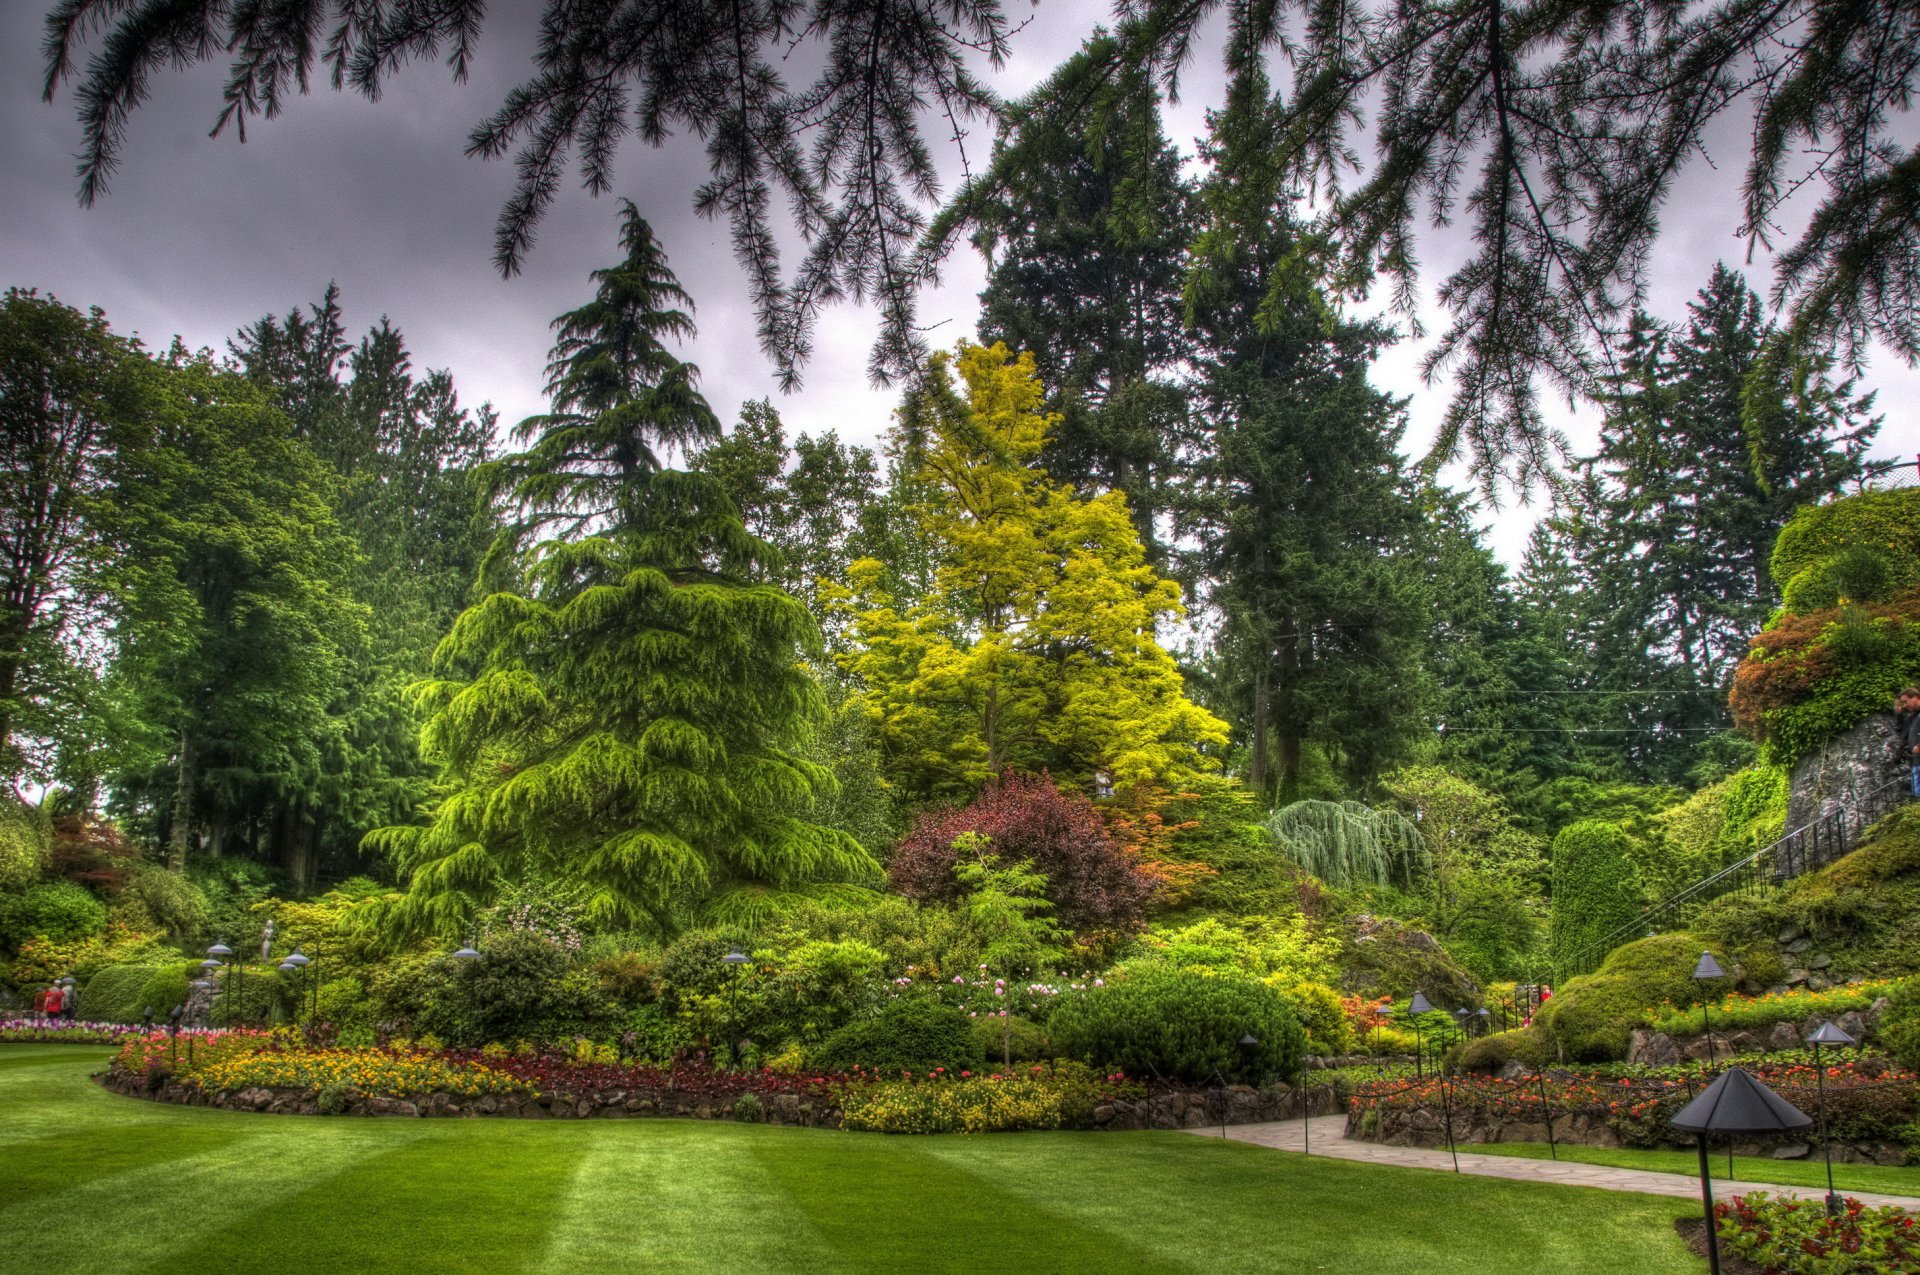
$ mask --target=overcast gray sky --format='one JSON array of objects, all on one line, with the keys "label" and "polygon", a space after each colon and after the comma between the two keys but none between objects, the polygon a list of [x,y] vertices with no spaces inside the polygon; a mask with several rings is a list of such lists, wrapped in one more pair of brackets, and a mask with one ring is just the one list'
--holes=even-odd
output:
[{"label": "overcast gray sky", "polygon": [[[514,179],[510,163],[465,159],[463,138],[526,73],[538,6],[531,0],[496,4],[468,84],[455,86],[442,66],[415,66],[392,78],[381,103],[324,89],[293,103],[280,120],[255,122],[243,147],[232,134],[207,138],[220,102],[220,65],[160,76],[151,101],[135,115],[111,191],[90,210],[77,207],[73,158],[81,141],[70,90],[50,106],[39,100],[42,0],[6,0],[0,21],[0,285],[37,287],[77,306],[100,306],[116,329],[161,347],[173,336],[218,349],[241,324],[316,299],[330,279],[339,283],[350,331],[361,331],[384,314],[404,331],[419,367],[451,367],[465,402],[492,401],[507,424],[545,408],[540,390],[551,318],[585,299],[588,271],[617,259],[615,201],[571,189],[557,201],[520,276],[503,281],[490,265],[493,221]],[[689,201],[706,168],[697,139],[682,139],[661,151],[631,142],[619,157],[617,187],[649,218],[696,303],[700,334],[687,353],[703,369],[703,387],[725,421],[748,399],[772,396],[791,432],[837,430],[844,438],[871,443],[885,430],[896,396],[865,383],[874,316],[847,306],[825,316],[803,390],[781,396],[755,341],[752,310],[723,225],[696,218]],[[1716,168],[1697,164],[1677,191],[1654,263],[1653,311],[1677,319],[1718,258],[1741,264],[1746,248],[1735,236],[1742,135],[1732,134]],[[1015,17],[1032,18],[992,86],[1011,97],[1036,84],[1109,11],[1105,3],[1051,3],[1031,11],[1014,0]],[[1885,355],[1871,365],[1862,387],[1877,390],[1886,419],[1877,454],[1913,456],[1920,448],[1920,373]],[[1422,384],[1416,370],[1427,342],[1404,341],[1378,364],[1376,382],[1412,399],[1409,446],[1422,450],[1451,390]],[[972,253],[956,256],[922,310],[940,344],[972,333],[982,271]],[[1218,81],[1211,48],[1184,81],[1184,101],[1169,112],[1168,135],[1190,149]],[[1516,562],[1534,511],[1510,508],[1484,517],[1501,557]],[[1427,231],[1422,254],[1435,282],[1458,260],[1454,242]],[[1591,443],[1591,413],[1566,412],[1565,425],[1580,447]],[[1764,292],[1765,262],[1749,273]]]}]

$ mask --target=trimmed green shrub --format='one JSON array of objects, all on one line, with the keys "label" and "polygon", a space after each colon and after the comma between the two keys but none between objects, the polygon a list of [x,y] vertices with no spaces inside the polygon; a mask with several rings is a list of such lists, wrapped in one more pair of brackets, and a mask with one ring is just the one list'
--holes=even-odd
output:
[{"label": "trimmed green shrub", "polygon": [[134,870],[130,879],[130,892],[141,904],[154,924],[163,929],[175,942],[196,944],[207,936],[213,912],[204,892],[185,876],[156,865],[141,865]]},{"label": "trimmed green shrub", "polygon": [[1343,1007],[1339,994],[1331,988],[1315,982],[1290,979],[1283,975],[1277,975],[1265,981],[1281,994],[1304,1030],[1306,1048],[1317,1056],[1335,1055],[1347,1052],[1354,1044],[1352,1024]]},{"label": "trimmed green shrub", "polygon": [[[1855,601],[1875,601],[1920,578],[1920,488],[1895,491],[1863,493],[1821,505],[1806,505],[1797,510],[1777,537],[1770,563],[1770,573],[1783,590],[1790,610],[1797,611],[1833,605],[1843,588]],[[1802,592],[1808,595],[1806,605],[1794,605]]]},{"label": "trimmed green shrub", "polygon": [[60,881],[34,886],[16,895],[0,895],[0,937],[16,946],[29,938],[45,938],[65,942],[88,937],[104,930],[107,920],[107,909],[101,901],[82,887],[70,882]]},{"label": "trimmed green shrub", "polygon": [[1051,1060],[1053,1056],[1050,1036],[1045,1027],[1027,1018],[1011,1014],[1003,1018],[996,1014],[970,1019],[975,1037],[983,1051],[988,1065]]},{"label": "trimmed green shrub", "polygon": [[351,1030],[371,1030],[374,1020],[373,1007],[365,986],[360,979],[349,976],[329,980],[322,983],[315,998],[318,1007],[314,1010],[314,1017],[318,1022],[330,1024],[344,1032]]},{"label": "trimmed green shrub", "polygon": [[[1049,1022],[1054,1041],[1065,1056],[1136,1075],[1206,1083],[1217,1076],[1253,1079],[1296,1075],[1305,1050],[1305,1034],[1291,1008],[1277,990],[1240,976],[1207,974],[1157,965],[1139,966],[1059,1006]],[[1244,1050],[1238,1042],[1250,1034],[1258,1044]]]},{"label": "trimmed green shrub", "polygon": [[213,1023],[220,1026],[239,1024],[258,1026],[287,1021],[293,1003],[289,985],[276,971],[266,967],[248,966],[238,979],[233,968],[217,972],[218,985],[211,1011]]},{"label": "trimmed green shrub", "polygon": [[619,1036],[627,1055],[640,1061],[658,1065],[668,1065],[681,1053],[691,1048],[694,1043],[693,1034],[684,1022],[671,1016],[658,1002],[643,1005],[630,1012],[620,1026]]},{"label": "trimmed green shrub", "polygon": [[[1550,1056],[1563,1061],[1609,1061],[1625,1057],[1631,1031],[1668,1006],[1688,1006],[1699,1002],[1702,988],[1691,976],[1705,943],[1696,935],[1681,933],[1647,937],[1614,950],[1596,974],[1571,980],[1539,1011],[1535,1022]],[[1726,988],[1709,988],[1716,996]]]},{"label": "trimmed green shrub", "polygon": [[175,1005],[183,1005],[188,997],[189,971],[193,967],[183,962],[175,964],[148,967],[150,975],[138,994],[142,1006],[151,1005],[154,1009],[157,1021],[165,1021]]},{"label": "trimmed green shrub", "polygon": [[[121,964],[109,966],[99,971],[85,984],[78,1001],[84,1018],[91,1021],[133,1024],[141,1021],[145,989],[155,972],[155,966]],[[155,1007],[156,1018],[163,1020],[172,1003]]]},{"label": "trimmed green shrub", "polygon": [[1556,835],[1552,848],[1551,951],[1555,966],[1562,966],[1584,948],[1640,917],[1639,887],[1632,859],[1632,844],[1626,833],[1611,823],[1589,819],[1569,826]]},{"label": "trimmed green shrub", "polygon": [[[454,980],[471,1043],[500,1042],[545,1036],[551,1019],[565,1008],[560,985],[569,963],[563,950],[535,934],[509,930],[489,938],[479,959],[468,962]],[[448,1042],[456,1037],[433,1027]]]},{"label": "trimmed green shrub", "polygon": [[1887,1007],[1878,1023],[1877,1032],[1881,1045],[1902,1065],[1912,1070],[1920,1070],[1920,978],[1902,980],[1889,993]]},{"label": "trimmed green shrub", "polygon": [[41,809],[21,802],[10,792],[0,792],[0,893],[25,890],[40,878],[47,865],[51,833],[49,820]]},{"label": "trimmed green shrub", "polygon": [[1533,1028],[1521,1028],[1491,1034],[1472,1040],[1458,1051],[1457,1064],[1465,1069],[1495,1071],[1516,1058],[1528,1067],[1537,1068],[1550,1064],[1553,1059],[1542,1033]]},{"label": "trimmed green shrub", "polygon": [[984,1055],[967,1014],[957,1008],[929,998],[911,997],[891,1002],[875,1016],[846,1025],[833,1033],[812,1058],[813,1064],[822,1071],[850,1071],[857,1067],[884,1073],[903,1071],[925,1072],[941,1067],[953,1072],[980,1067]]}]

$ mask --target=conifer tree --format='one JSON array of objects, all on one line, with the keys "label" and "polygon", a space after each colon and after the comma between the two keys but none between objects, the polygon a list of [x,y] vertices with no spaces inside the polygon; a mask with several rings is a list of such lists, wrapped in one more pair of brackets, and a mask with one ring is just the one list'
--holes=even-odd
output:
[{"label": "conifer tree", "polygon": [[1196,244],[1186,303],[1201,348],[1198,399],[1206,431],[1205,458],[1197,466],[1192,518],[1211,606],[1221,618],[1214,702],[1233,717],[1251,783],[1264,793],[1298,797],[1310,746],[1351,785],[1367,781],[1412,744],[1425,692],[1418,665],[1421,643],[1414,507],[1403,489],[1396,446],[1404,426],[1399,405],[1367,382],[1367,364],[1388,337],[1380,328],[1342,318],[1316,282],[1306,245],[1274,196],[1270,159],[1282,121],[1270,102],[1264,72],[1250,62],[1214,123],[1208,153],[1217,174],[1201,191],[1206,227]]},{"label": "conifer tree", "polygon": [[1606,702],[1635,771],[1643,777],[1672,782],[1685,777],[1696,743],[1731,725],[1723,703],[1733,669],[1779,599],[1767,566],[1774,539],[1796,506],[1817,501],[1868,471],[1863,455],[1879,428],[1870,396],[1855,396],[1850,382],[1833,383],[1817,366],[1796,382],[1780,364],[1759,301],[1738,273],[1718,264],[1677,331],[1638,315],[1617,377],[1606,399],[1599,453],[1588,461],[1573,519],[1577,555],[1584,566],[1598,685],[1619,691]]},{"label": "conifer tree", "polygon": [[832,781],[828,769],[803,755],[823,702],[801,659],[818,651],[818,630],[800,602],[759,578],[771,556],[712,477],[665,468],[663,448],[711,436],[713,415],[694,387],[695,370],[672,355],[663,339],[691,330],[685,300],[646,224],[629,205],[623,219],[621,265],[595,272],[595,301],[561,318],[549,372],[554,411],[518,427],[527,450],[502,461],[496,480],[520,513],[506,544],[525,565],[525,591],[497,591],[460,615],[436,656],[437,678],[423,685],[423,748],[441,767],[441,794],[426,826],[386,828],[373,837],[405,873],[408,887],[391,912],[399,928],[455,928],[508,883],[553,878],[580,886],[588,913],[601,923],[671,929],[700,913],[773,905],[778,896],[877,878],[877,865],[853,838],[803,817]]},{"label": "conifer tree", "polygon": [[[937,356],[926,388],[905,415],[898,447],[914,464],[918,498],[911,511],[934,556],[931,585],[917,600],[897,597],[886,586],[887,567],[874,558],[854,563],[851,588],[835,595],[857,647],[842,663],[864,687],[893,777],[912,796],[960,795],[1009,770],[1039,771],[1084,784],[1103,769],[1115,783],[1176,782],[1214,765],[1207,754],[1225,741],[1225,725],[1188,700],[1178,668],[1156,637],[1157,625],[1185,614],[1177,586],[1152,571],[1120,493],[1086,497],[1053,480],[1036,461],[1058,416],[1045,411],[1032,357],[963,342],[955,356]],[[948,378],[956,372],[965,391],[957,394]]]},{"label": "conifer tree", "polygon": [[987,258],[991,272],[982,296],[981,339],[1032,352],[1053,408],[1062,417],[1039,460],[1052,477],[1087,492],[1114,490],[1125,494],[1150,561],[1164,567],[1158,520],[1175,500],[1186,411],[1178,370],[1189,345],[1180,318],[1180,288],[1187,248],[1195,233],[1192,192],[1180,173],[1180,158],[1161,130],[1158,95],[1145,77],[1130,77],[1127,92],[1096,113],[1084,108],[1102,68],[1100,49],[1071,57],[1046,84],[1008,111],[1008,124],[978,196],[949,214],[971,216],[974,243]]},{"label": "conifer tree", "polygon": [[359,550],[352,574],[352,595],[378,617],[349,659],[354,671],[334,712],[343,726],[328,753],[322,782],[306,800],[281,806],[260,842],[295,882],[309,882],[321,863],[352,863],[368,829],[413,818],[433,770],[418,756],[419,717],[407,700],[406,687],[429,672],[432,651],[466,601],[497,520],[475,478],[492,447],[493,412],[462,408],[449,371],[415,373],[402,333],[383,318],[355,345],[347,341],[338,288],[330,285],[318,304],[250,324],[229,341],[229,350],[250,378],[276,400],[294,424],[294,433],[334,471],[326,492],[336,517]]}]

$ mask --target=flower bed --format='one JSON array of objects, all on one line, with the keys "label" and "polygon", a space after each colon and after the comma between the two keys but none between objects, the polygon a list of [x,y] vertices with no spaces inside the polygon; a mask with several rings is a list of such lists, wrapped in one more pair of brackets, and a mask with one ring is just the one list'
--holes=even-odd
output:
[{"label": "flower bed", "polygon": [[1101,1075],[1082,1064],[1063,1062],[977,1076],[965,1071],[953,1076],[940,1068],[920,1076],[881,1080],[847,1088],[843,1094],[843,1128],[891,1133],[951,1133],[1092,1127],[1096,1109],[1120,1100],[1145,1096],[1145,1087],[1117,1073]]},{"label": "flower bed", "polygon": [[440,1093],[463,1097],[520,1092],[529,1088],[523,1081],[481,1063],[416,1052],[398,1052],[374,1048],[352,1049],[289,1048],[273,1045],[234,1053],[198,1068],[194,1077],[203,1091],[234,1091],[256,1087],[335,1091],[341,1099],[371,1097],[408,1098]]},{"label": "flower bed", "polygon": [[[673,1115],[895,1132],[957,1132],[1073,1128],[1177,1128],[1298,1117],[1303,1095],[1289,1090],[1155,1088],[1069,1062],[991,1073],[814,1074],[776,1071],[726,1071],[688,1064],[665,1067],[510,1054],[502,1050],[454,1051],[419,1048],[333,1048],[316,1045],[285,1029],[141,1035],[124,1041],[103,1083],[120,1093],[172,1102],[278,1113],[567,1118]],[[1311,1093],[1317,1110],[1337,1110],[1330,1086]]]},{"label": "flower bed", "polygon": [[146,1033],[146,1028],[115,1023],[93,1022],[70,1022],[41,1018],[0,1020],[0,1043],[103,1044],[113,1044],[130,1035]]},{"label": "flower bed", "polygon": [[1829,1218],[1822,1203],[1772,1198],[1759,1191],[1715,1204],[1717,1231],[1723,1249],[1766,1271],[1786,1275],[1838,1275],[1842,1272],[1899,1272],[1920,1269],[1920,1235],[1916,1235],[1914,1216],[1897,1207],[1865,1208],[1857,1200],[1847,1199],[1840,1216]]},{"label": "flower bed", "polygon": [[[1387,1080],[1358,1086],[1348,1102],[1349,1135],[1402,1145],[1441,1145],[1445,1140],[1449,1110],[1455,1142],[1547,1141],[1549,1132],[1559,1141],[1647,1147],[1681,1144],[1667,1122],[1710,1081],[1711,1073],[1700,1067],[1650,1069],[1639,1074],[1561,1073],[1512,1079],[1467,1074],[1442,1081],[1432,1075],[1412,1082]],[[1829,1134],[1837,1141],[1857,1144],[1848,1157],[1876,1163],[1904,1163],[1907,1130],[1920,1110],[1920,1078],[1871,1058],[1824,1066],[1824,1096]],[[1809,1063],[1796,1060],[1750,1062],[1748,1071],[1803,1111],[1816,1115],[1821,1101],[1822,1077]]]}]

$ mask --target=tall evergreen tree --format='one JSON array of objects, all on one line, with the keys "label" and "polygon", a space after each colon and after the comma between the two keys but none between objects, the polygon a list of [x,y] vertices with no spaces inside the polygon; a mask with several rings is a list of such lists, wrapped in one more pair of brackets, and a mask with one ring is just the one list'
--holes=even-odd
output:
[{"label": "tall evergreen tree", "polygon": [[1170,500],[1186,413],[1177,371],[1189,343],[1182,328],[1179,299],[1185,252],[1194,234],[1192,193],[1181,176],[1179,156],[1161,132],[1157,93],[1145,77],[1131,77],[1128,93],[1111,95],[1097,114],[1084,109],[1102,65],[1099,52],[1077,54],[1034,94],[1012,108],[981,196],[964,206],[975,227],[973,238],[991,266],[980,319],[981,340],[1032,352],[1060,422],[1039,461],[1053,478],[1090,492],[1114,490],[1124,494],[1150,561],[1164,565],[1159,520]]},{"label": "tall evergreen tree", "polygon": [[878,465],[870,449],[846,445],[831,431],[815,439],[801,433],[789,446],[779,414],[769,401],[743,403],[739,423],[723,438],[703,446],[691,458],[691,467],[715,477],[740,512],[748,531],[778,549],[781,561],[772,580],[800,599],[820,618],[819,587],[822,580],[843,581],[852,562],[872,551],[869,512],[878,495]]},{"label": "tall evergreen tree", "polygon": [[1635,322],[1620,371],[1606,399],[1600,451],[1586,463],[1590,475],[1575,511],[1576,552],[1587,573],[1599,684],[1621,693],[1608,704],[1640,775],[1671,782],[1684,777],[1700,738],[1730,726],[1723,702],[1732,670],[1778,600],[1767,566],[1774,540],[1795,506],[1819,500],[1865,472],[1864,453],[1879,428],[1868,397],[1816,373],[1796,384],[1769,348],[1776,335],[1763,319],[1760,302],[1739,274],[1721,264],[1690,306],[1685,326],[1670,332],[1642,314]]},{"label": "tall evergreen tree", "polygon": [[1349,782],[1364,782],[1409,747],[1421,709],[1419,592],[1412,550],[1417,515],[1403,488],[1396,446],[1403,427],[1399,405],[1367,383],[1367,365],[1387,337],[1379,328],[1342,319],[1319,289],[1302,240],[1291,225],[1274,172],[1262,170],[1282,123],[1268,98],[1264,73],[1255,60],[1246,64],[1224,111],[1214,118],[1209,154],[1216,172],[1203,191],[1207,226],[1196,246],[1187,310],[1202,344],[1199,390],[1209,447],[1201,465],[1195,520],[1209,602],[1220,618],[1217,703],[1231,715],[1246,751],[1248,779],[1262,792],[1298,795],[1311,742]]},{"label": "tall evergreen tree", "polygon": [[498,521],[476,478],[490,451],[495,418],[490,408],[463,409],[449,371],[415,374],[403,335],[383,318],[355,346],[346,340],[338,289],[330,285],[319,303],[279,318],[268,316],[245,328],[228,344],[235,361],[289,414],[296,434],[335,471],[328,489],[335,516],[359,548],[352,576],[352,595],[379,617],[352,660],[355,672],[336,711],[344,723],[337,747],[330,749],[326,785],[312,805],[283,807],[273,841],[281,866],[297,881],[310,881],[323,862],[338,868],[352,862],[364,833],[374,827],[412,818],[432,772],[418,752],[419,716],[407,699],[406,686],[428,673],[433,649],[465,602]]},{"label": "tall evergreen tree", "polygon": [[832,776],[803,753],[824,706],[801,658],[818,652],[818,630],[797,600],[761,580],[771,558],[712,476],[666,469],[661,451],[714,436],[714,416],[694,387],[695,370],[668,351],[665,338],[691,331],[682,293],[645,223],[629,205],[622,221],[623,262],[595,273],[595,300],[561,318],[549,372],[554,411],[517,427],[527,449],[500,462],[496,478],[519,516],[501,545],[525,562],[526,590],[495,592],[459,616],[435,658],[439,676],[421,689],[430,714],[422,746],[441,767],[441,794],[426,825],[385,828],[373,839],[405,873],[407,889],[388,914],[400,928],[456,928],[509,883],[555,878],[582,888],[589,913],[600,923],[671,929],[697,913],[769,906],[774,898],[874,878],[878,867],[852,836],[805,819]]},{"label": "tall evergreen tree", "polygon": [[140,749],[112,780],[122,802],[155,816],[176,867],[195,846],[215,855],[271,841],[281,812],[328,805],[337,752],[345,744],[344,706],[354,655],[364,647],[367,610],[350,596],[354,546],[328,507],[331,476],[256,387],[177,347],[145,373],[146,428],[115,454],[107,523],[115,553],[105,580],[114,614],[112,679],[132,707]]}]

